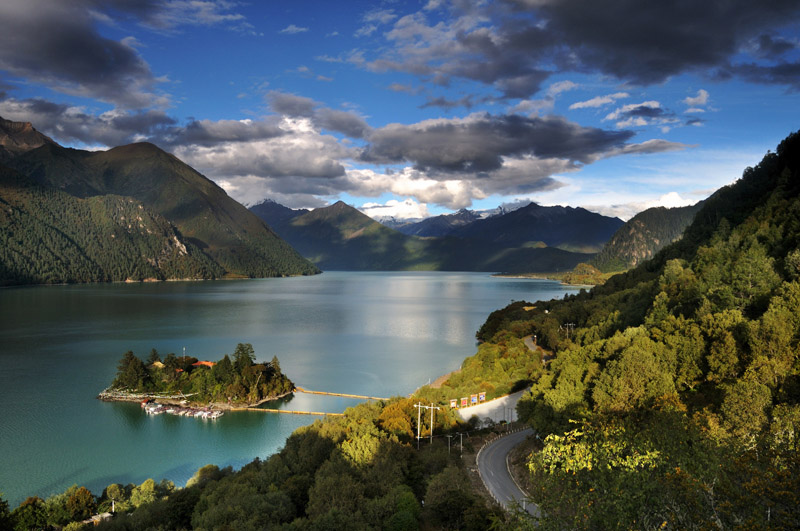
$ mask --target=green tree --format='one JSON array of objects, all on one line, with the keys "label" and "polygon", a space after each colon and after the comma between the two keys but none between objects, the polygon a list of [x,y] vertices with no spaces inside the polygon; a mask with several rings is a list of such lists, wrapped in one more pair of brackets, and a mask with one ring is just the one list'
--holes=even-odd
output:
[{"label": "green tree", "polygon": [[254,364],[256,358],[254,350],[250,343],[238,343],[233,355],[234,360],[233,363],[235,369],[238,374],[242,374],[244,370]]},{"label": "green tree", "polygon": [[15,531],[25,531],[37,529],[43,529],[47,524],[47,517],[45,509],[44,500],[38,497],[28,497],[19,507],[12,512],[12,516],[14,520],[14,527]]},{"label": "green tree", "polygon": [[159,355],[158,351],[154,348],[152,348],[150,353],[147,359],[146,364],[148,366],[152,365],[153,363],[161,361],[160,355]]},{"label": "green tree", "polygon": [[425,496],[425,511],[428,515],[429,520],[438,526],[448,529],[461,529],[465,524],[466,514],[476,501],[472,492],[468,478],[462,469],[453,466],[449,466],[441,472],[432,477],[428,485]]},{"label": "green tree", "polygon": [[134,390],[144,388],[149,379],[149,374],[143,362],[131,351],[127,351],[119,362],[117,375],[111,386],[125,389]]},{"label": "green tree", "polygon": [[766,426],[768,410],[771,405],[771,393],[767,386],[754,381],[740,380],[729,386],[725,393],[725,397],[720,409],[724,420],[724,427],[733,435],[741,439],[748,444],[752,444],[756,435]]},{"label": "green tree", "polygon": [[90,491],[84,487],[80,487],[71,494],[67,500],[66,507],[70,514],[72,520],[83,520],[89,518],[94,514],[96,507],[96,503],[94,497]]},{"label": "green tree", "polygon": [[132,505],[137,508],[145,504],[151,503],[157,499],[156,486],[154,479],[147,479],[140,485],[134,488],[131,494],[130,500]]},{"label": "green tree", "polygon": [[5,531],[10,531],[13,527],[13,519],[9,510],[9,506],[7,501],[2,498],[2,493],[0,493],[0,530]]}]

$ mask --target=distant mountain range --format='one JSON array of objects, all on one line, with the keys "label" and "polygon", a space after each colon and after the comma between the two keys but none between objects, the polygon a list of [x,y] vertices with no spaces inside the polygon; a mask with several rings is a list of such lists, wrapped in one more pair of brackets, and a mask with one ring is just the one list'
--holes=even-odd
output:
[{"label": "distant mountain range", "polygon": [[175,157],[148,143],[138,143],[97,152],[63,148],[28,124],[0,119],[0,236],[4,244],[0,250],[0,284],[72,282],[184,278],[263,277],[318,273],[318,269],[303,258],[256,216],[230,197],[218,186]]},{"label": "distant mountain range", "polygon": [[[449,231],[449,236],[421,236],[404,234],[381,224],[356,209],[341,202],[311,211],[293,211],[270,200],[250,208],[302,254],[322,269],[343,270],[424,270],[528,272],[550,272],[571,270],[577,263],[588,261],[593,255],[589,253],[571,251],[548,245],[547,241],[558,243],[568,241],[559,232],[552,238],[545,234],[546,230],[528,226],[548,217],[529,214],[557,208],[574,216],[556,213],[552,216],[563,224],[584,223],[585,212],[594,225],[608,225],[606,240],[623,222],[577,209],[532,206],[484,220],[478,219]],[[576,246],[599,249],[597,231],[586,229],[587,239],[568,240]],[[459,218],[465,220],[473,217],[467,211],[449,216],[440,216],[433,222],[444,226]],[[491,227],[481,225],[491,221],[497,231],[495,239],[490,236]],[[475,226],[475,235],[458,230]],[[561,231],[578,235],[580,229]],[[539,240],[532,239],[532,235],[541,236]]]},{"label": "distant mountain range", "polygon": [[318,273],[321,269],[342,270],[429,270],[546,273],[569,271],[585,261],[604,271],[631,268],[679,237],[700,206],[678,209],[651,209],[636,216],[627,223],[580,208],[543,206],[532,203],[517,209],[478,212],[466,210],[414,222],[384,221],[398,229],[381,224],[342,202],[312,211],[291,209],[269,200],[248,209],[229,197],[221,188],[173,156],[146,142],[95,152],[64,148],[26,123],[0,119],[0,285],[18,284],[192,278],[261,277]]}]

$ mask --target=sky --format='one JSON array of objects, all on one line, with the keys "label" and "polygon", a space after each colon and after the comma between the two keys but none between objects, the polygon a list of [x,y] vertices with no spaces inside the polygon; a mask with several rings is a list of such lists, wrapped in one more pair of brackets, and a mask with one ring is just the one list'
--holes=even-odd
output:
[{"label": "sky", "polygon": [[1,0],[0,5],[0,117],[28,122],[64,146],[94,150],[147,140],[169,151],[214,181],[246,206],[268,198],[293,208],[315,208],[342,200],[375,217],[421,218],[467,208],[481,210],[517,204],[568,205],[627,219],[647,207],[690,205],[737,179],[800,124],[800,3],[795,0],[663,0],[528,0],[316,1],[294,0]]}]

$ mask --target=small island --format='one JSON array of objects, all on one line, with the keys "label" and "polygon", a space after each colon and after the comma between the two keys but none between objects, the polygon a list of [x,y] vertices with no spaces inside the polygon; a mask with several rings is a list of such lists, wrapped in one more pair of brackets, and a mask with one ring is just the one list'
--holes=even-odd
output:
[{"label": "small island", "polygon": [[253,407],[291,394],[295,388],[293,382],[281,372],[277,356],[267,363],[257,363],[253,346],[248,343],[239,343],[231,357],[226,354],[217,362],[200,360],[191,356],[177,356],[171,353],[162,358],[154,348],[145,362],[130,351],[126,352],[119,362],[116,376],[110,386],[96,397],[105,401],[120,401],[139,402],[148,413],[155,414],[164,412],[207,418],[216,418],[225,410],[234,407]]}]

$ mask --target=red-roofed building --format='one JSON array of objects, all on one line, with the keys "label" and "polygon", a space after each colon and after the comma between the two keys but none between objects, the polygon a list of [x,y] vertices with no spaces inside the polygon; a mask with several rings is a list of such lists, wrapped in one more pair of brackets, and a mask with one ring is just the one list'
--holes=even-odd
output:
[{"label": "red-roofed building", "polygon": [[196,367],[203,366],[211,368],[215,365],[215,362],[207,361],[196,361],[198,362],[192,364],[192,366]]}]

